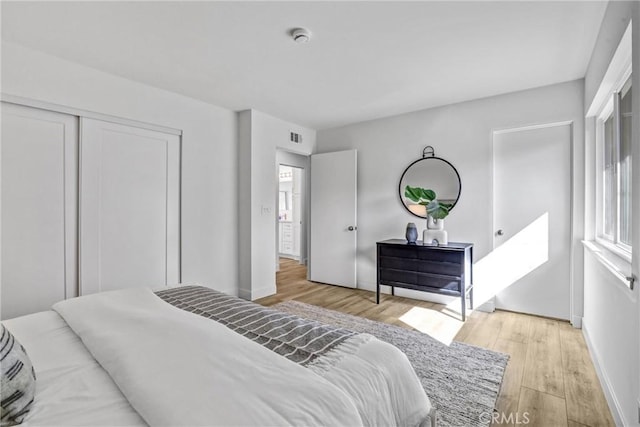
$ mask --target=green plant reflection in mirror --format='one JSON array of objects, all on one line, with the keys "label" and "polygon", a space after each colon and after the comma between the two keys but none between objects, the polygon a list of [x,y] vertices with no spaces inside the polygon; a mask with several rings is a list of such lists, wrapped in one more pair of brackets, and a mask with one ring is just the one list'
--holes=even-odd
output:
[{"label": "green plant reflection in mirror", "polygon": [[404,195],[410,200],[419,205],[425,206],[426,212],[428,215],[435,219],[442,219],[446,218],[454,204],[450,203],[446,203],[438,201],[436,193],[432,190],[419,187],[412,187],[407,184]]}]

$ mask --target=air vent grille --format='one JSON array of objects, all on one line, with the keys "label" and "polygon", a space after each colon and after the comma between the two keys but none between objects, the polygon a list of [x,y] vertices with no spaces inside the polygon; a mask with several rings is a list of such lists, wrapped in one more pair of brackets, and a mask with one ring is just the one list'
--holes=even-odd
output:
[{"label": "air vent grille", "polygon": [[303,139],[302,135],[294,132],[290,132],[290,141],[298,144],[302,143]]}]

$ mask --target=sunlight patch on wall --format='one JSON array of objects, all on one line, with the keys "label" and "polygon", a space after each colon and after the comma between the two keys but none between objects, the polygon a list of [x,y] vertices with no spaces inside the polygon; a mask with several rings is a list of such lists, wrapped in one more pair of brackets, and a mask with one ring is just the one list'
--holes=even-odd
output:
[{"label": "sunlight patch on wall", "polygon": [[475,264],[474,269],[474,303],[476,307],[488,301],[500,292],[548,261],[549,257],[549,214],[546,212]]}]

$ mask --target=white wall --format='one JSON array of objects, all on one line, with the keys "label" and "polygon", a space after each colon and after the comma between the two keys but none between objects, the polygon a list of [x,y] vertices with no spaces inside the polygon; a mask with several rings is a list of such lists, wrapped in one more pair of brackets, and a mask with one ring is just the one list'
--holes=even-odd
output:
[{"label": "white wall", "polygon": [[638,334],[637,291],[633,293],[605,267],[598,261],[590,250],[585,248],[585,287],[583,332],[588,343],[591,355],[600,376],[600,381],[617,425],[632,426],[638,423],[636,398],[638,394]]},{"label": "white wall", "polygon": [[238,293],[237,208],[238,151],[236,146],[237,118],[234,112],[179,95],[121,78],[10,43],[2,42],[2,92],[8,94],[183,130],[182,150],[182,282],[198,282],[231,294]]},{"label": "white wall", "polygon": [[[570,121],[574,122],[574,188],[583,188],[583,81],[576,81],[421,111],[318,132],[318,153],[349,149],[358,149],[358,253],[357,268],[359,288],[374,290],[376,277],[375,241],[391,238],[402,238],[407,222],[415,222],[420,230],[426,226],[404,210],[398,196],[398,181],[405,167],[421,156],[425,145],[434,145],[436,155],[445,158],[457,168],[462,180],[462,191],[460,200],[445,222],[450,241],[473,242],[476,263],[491,252],[493,243],[492,204],[492,131],[536,124]],[[418,293],[398,289],[397,293],[437,301],[448,302],[452,299],[432,294]],[[582,227],[582,213],[576,217],[574,246],[580,249],[578,259],[582,259],[582,249],[579,245]],[[583,212],[582,191],[575,191],[574,212]],[[489,287],[475,279],[476,294],[481,300]],[[579,284],[582,279],[582,264],[574,272]],[[582,307],[581,298],[576,306]]]},{"label": "white wall", "polygon": [[[276,293],[275,276],[277,208],[278,165],[276,159],[276,150],[281,149],[305,155],[311,154],[315,148],[316,140],[316,131],[281,120],[255,110],[247,110],[239,113],[239,176],[240,188],[239,203],[240,233],[239,237],[240,297],[253,300]],[[300,134],[304,137],[302,145],[290,142],[290,130]]]},{"label": "white wall", "polygon": [[[636,282],[636,288],[632,291],[609,271],[589,250],[585,249],[584,309],[583,330],[586,337],[604,389],[617,424],[626,426],[639,425],[638,418],[640,391],[640,283]],[[608,5],[585,79],[585,109],[589,107],[601,83],[617,47],[630,19],[633,19],[633,80],[632,84],[633,112],[633,195],[633,205],[632,244],[633,248],[632,269],[636,277],[640,277],[640,190],[640,151],[640,41],[640,4],[636,2],[612,2]],[[585,233],[588,238],[593,238],[595,203],[594,197],[595,177],[594,167],[595,157],[595,122],[591,119],[586,122],[587,178],[586,186]]]}]

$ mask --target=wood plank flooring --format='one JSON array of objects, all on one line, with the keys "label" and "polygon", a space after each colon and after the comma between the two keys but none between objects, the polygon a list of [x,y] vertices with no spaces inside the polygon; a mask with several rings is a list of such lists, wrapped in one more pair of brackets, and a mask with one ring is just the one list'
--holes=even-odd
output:
[{"label": "wood plank flooring", "polygon": [[277,274],[277,294],[257,301],[265,306],[288,300],[294,300],[342,312],[425,332],[446,343],[455,340],[509,354],[510,358],[496,405],[495,426],[519,425],[553,427],[558,426],[585,426],[594,427],[615,425],[596,374],[581,331],[572,327],[568,322],[522,314],[503,311],[488,313],[473,311],[464,323],[459,320],[459,315],[443,305],[382,294],[380,304],[375,305],[375,292],[313,283],[306,280],[306,268],[293,260],[281,259],[280,270]]}]

